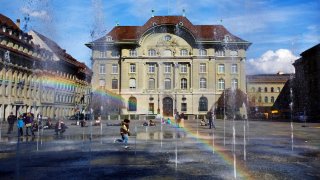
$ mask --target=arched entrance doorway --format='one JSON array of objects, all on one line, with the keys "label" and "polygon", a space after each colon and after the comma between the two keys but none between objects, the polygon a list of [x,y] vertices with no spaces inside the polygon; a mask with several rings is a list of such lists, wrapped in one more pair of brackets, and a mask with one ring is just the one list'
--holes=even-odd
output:
[{"label": "arched entrance doorway", "polygon": [[173,99],[169,97],[165,97],[163,100],[163,116],[173,116]]}]

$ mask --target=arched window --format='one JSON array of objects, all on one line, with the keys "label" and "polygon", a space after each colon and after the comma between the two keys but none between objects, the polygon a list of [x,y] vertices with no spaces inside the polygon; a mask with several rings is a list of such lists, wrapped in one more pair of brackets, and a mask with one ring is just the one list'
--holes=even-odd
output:
[{"label": "arched window", "polygon": [[182,78],[181,81],[181,89],[185,89],[183,90],[187,89],[187,79],[186,78]]},{"label": "arched window", "polygon": [[271,99],[271,103],[274,103],[275,99],[272,95]]},{"label": "arched window", "polygon": [[255,87],[252,87],[251,90],[251,92],[255,92]]},{"label": "arched window", "polygon": [[148,83],[149,87],[150,90],[151,88],[151,90],[155,89],[155,79],[154,78],[150,78]]},{"label": "arched window", "polygon": [[274,88],[272,86],[271,88],[271,92],[274,92]]},{"label": "arched window", "polygon": [[266,86],[264,90],[266,93],[268,91]]},{"label": "arched window", "polygon": [[208,101],[206,97],[201,97],[199,100],[199,111],[208,111]]},{"label": "arched window", "polygon": [[128,111],[136,111],[137,109],[137,101],[135,97],[130,97],[128,103],[128,107],[129,107]]},{"label": "arched window", "polygon": [[261,96],[259,96],[258,101],[259,102],[263,101],[262,100]]},{"label": "arched window", "polygon": [[224,90],[225,88],[225,80],[223,79],[219,79],[218,82],[218,89],[220,90]]},{"label": "arched window", "polygon": [[268,104],[268,97],[266,95],[264,100],[266,104],[267,102]]},{"label": "arched window", "polygon": [[231,84],[232,89],[237,89],[238,87],[238,80],[236,79],[232,79]]},{"label": "arched window", "polygon": [[217,50],[215,53],[216,56],[221,57],[225,56],[225,52],[222,50]]},{"label": "arched window", "polygon": [[206,78],[200,78],[200,89],[203,89],[207,88]]},{"label": "arched window", "polygon": [[278,87],[277,88],[277,92],[280,92],[280,89],[282,88]]},{"label": "arched window", "polygon": [[260,86],[258,89],[258,92],[261,92],[262,90],[262,88]]},{"label": "arched window", "polygon": [[152,49],[148,50],[148,56],[156,56],[156,50]]}]

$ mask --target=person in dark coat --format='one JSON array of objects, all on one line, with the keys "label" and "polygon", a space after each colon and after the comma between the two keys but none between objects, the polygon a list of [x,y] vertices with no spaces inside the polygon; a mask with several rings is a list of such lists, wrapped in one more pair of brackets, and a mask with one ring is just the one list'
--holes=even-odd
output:
[{"label": "person in dark coat", "polygon": [[34,137],[34,131],[33,133],[32,128],[33,118],[34,118],[32,113],[28,112],[30,113],[27,113],[24,117],[24,121],[26,129],[26,136],[29,136],[28,132],[29,130]]},{"label": "person in dark coat", "polygon": [[7,116],[8,125],[9,123],[7,134],[9,134],[13,131],[13,127],[16,120],[17,119],[15,115],[14,116],[12,111],[8,117]]}]

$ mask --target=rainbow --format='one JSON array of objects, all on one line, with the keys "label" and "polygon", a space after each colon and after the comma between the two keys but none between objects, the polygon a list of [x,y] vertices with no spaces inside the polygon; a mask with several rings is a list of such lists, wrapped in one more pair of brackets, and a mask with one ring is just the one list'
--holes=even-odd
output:
[{"label": "rainbow", "polygon": [[[224,162],[225,162],[231,167],[233,167],[234,161],[232,155],[226,151],[225,152],[225,148],[217,144],[212,145],[212,141],[199,138],[199,136],[197,133],[193,132],[191,128],[185,127],[180,128],[180,129],[195,139],[203,145],[205,149],[211,152],[214,152],[220,156]],[[53,88],[62,87],[67,87],[72,88],[80,86],[72,81],[67,79],[55,76],[46,76],[44,80],[42,82],[44,86]],[[111,99],[109,102],[111,106],[114,105],[121,105],[123,108],[127,102],[127,100],[123,99],[120,95],[108,90],[104,89],[98,89],[93,91],[93,94],[99,95],[103,97],[107,97]],[[244,179],[252,179],[252,177],[249,173],[248,169],[242,163],[241,165],[238,161],[236,172],[237,172],[237,176],[239,176]],[[3,78],[2,81],[13,82],[12,80]],[[41,83],[39,79],[33,82],[39,83]],[[173,122],[172,126],[177,126]],[[134,102],[129,102],[132,103],[136,103]]]}]

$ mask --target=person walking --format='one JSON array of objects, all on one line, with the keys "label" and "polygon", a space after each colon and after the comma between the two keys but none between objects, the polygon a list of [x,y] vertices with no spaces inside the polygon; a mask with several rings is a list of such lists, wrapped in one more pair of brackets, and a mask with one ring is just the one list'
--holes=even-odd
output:
[{"label": "person walking", "polygon": [[178,128],[180,127],[180,116],[178,110],[175,114],[175,118],[174,116],[175,120],[175,122]]},{"label": "person walking", "polygon": [[14,113],[12,111],[8,117],[7,116],[7,121],[9,125],[8,128],[7,134],[9,134],[13,131],[13,127],[16,120],[16,116],[12,114]]},{"label": "person walking", "polygon": [[208,111],[206,117],[208,120],[209,125],[209,129],[213,128],[211,127],[215,128],[214,124],[213,123],[213,116],[214,116],[212,111]]},{"label": "person walking", "polygon": [[23,135],[23,125],[24,127],[23,117],[20,115],[18,118],[17,124],[18,132],[18,137],[24,136]]},{"label": "person walking", "polygon": [[129,127],[130,120],[126,119],[124,119],[124,120],[121,124],[120,131],[121,139],[115,139],[114,142],[120,142],[125,144],[124,148],[127,149],[129,148],[128,143],[128,136],[130,136],[130,132]]}]

